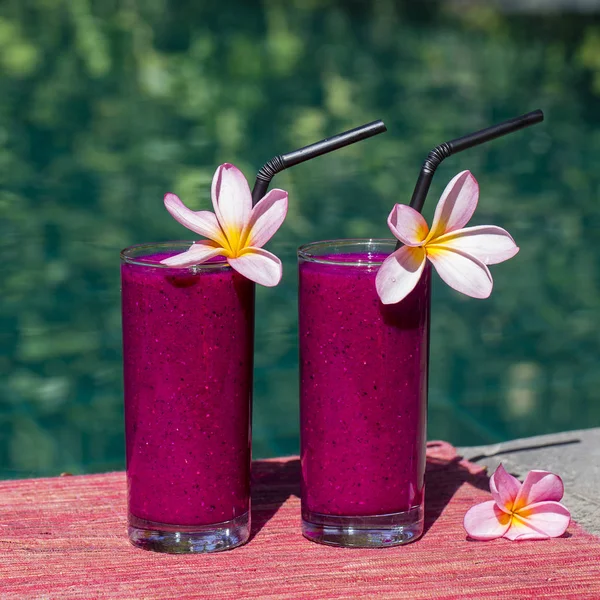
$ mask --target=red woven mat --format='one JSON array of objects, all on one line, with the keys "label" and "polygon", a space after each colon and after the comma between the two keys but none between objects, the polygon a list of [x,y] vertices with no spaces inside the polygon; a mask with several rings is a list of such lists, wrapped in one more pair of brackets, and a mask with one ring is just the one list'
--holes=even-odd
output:
[{"label": "red woven mat", "polygon": [[426,504],[426,532],[421,541],[402,547],[379,550],[343,549],[321,546],[305,540],[300,534],[299,461],[293,458],[254,462],[253,535],[248,545],[229,552],[210,555],[165,555],[134,549],[127,541],[125,480],[124,473],[0,482],[0,599],[19,598],[258,598],[263,599],[434,598],[439,599],[462,598],[600,598],[600,541],[572,523],[565,537],[541,542],[467,541],[462,525],[463,515],[472,504],[489,498],[487,479],[479,467],[459,460],[451,446],[440,442],[429,444]]}]

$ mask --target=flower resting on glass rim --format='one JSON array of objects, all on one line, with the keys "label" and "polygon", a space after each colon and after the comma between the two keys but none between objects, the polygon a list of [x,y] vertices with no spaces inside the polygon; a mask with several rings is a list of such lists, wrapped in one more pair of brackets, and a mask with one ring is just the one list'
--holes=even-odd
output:
[{"label": "flower resting on glass rim", "polygon": [[469,171],[463,171],[454,177],[446,187],[437,205],[431,229],[430,230],[422,214],[407,205],[396,204],[388,217],[388,225],[394,236],[404,244],[384,261],[377,274],[376,285],[378,294],[383,304],[394,304],[401,301],[414,289],[422,274],[427,260],[431,262],[440,276],[449,286],[462,293],[475,298],[486,298],[492,293],[493,281],[487,265],[500,263],[514,256],[519,250],[510,234],[502,228],[488,225],[465,228],[477,206],[479,191],[478,183]]},{"label": "flower resting on glass rim", "polygon": [[226,163],[218,167],[212,181],[211,194],[214,211],[191,211],[175,194],[167,193],[164,199],[165,206],[171,215],[183,226],[209,239],[195,242],[187,251],[160,261],[165,265],[175,267],[187,267],[200,264],[218,256],[224,257],[230,266],[242,275],[255,282],[268,287],[276,286],[282,278],[282,265],[280,259],[263,248],[279,228],[286,217],[288,205],[288,193],[280,189],[272,189],[253,207],[249,185],[241,171],[231,164]]}]

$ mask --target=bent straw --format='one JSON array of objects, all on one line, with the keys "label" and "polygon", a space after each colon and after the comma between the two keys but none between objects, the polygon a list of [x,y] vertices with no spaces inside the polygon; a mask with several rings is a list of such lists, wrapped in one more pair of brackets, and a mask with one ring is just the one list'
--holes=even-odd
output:
[{"label": "bent straw", "polygon": [[266,193],[273,176],[282,170],[338,149],[387,131],[385,124],[380,120],[375,121],[309,145],[294,151],[281,155],[276,156],[263,165],[257,175],[252,194],[253,205],[257,203]]},{"label": "bent straw", "polygon": [[454,154],[538,123],[543,121],[544,117],[543,112],[539,109],[500,123],[487,128],[441,144],[432,150],[428,155],[422,167],[409,205],[416,210],[421,212],[435,172],[440,163],[446,158]]}]

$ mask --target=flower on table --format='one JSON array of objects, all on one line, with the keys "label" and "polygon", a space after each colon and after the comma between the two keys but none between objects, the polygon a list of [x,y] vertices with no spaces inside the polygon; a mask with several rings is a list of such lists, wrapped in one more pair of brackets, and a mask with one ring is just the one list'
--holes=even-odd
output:
[{"label": "flower on table", "polygon": [[241,171],[231,164],[227,163],[219,166],[213,177],[211,194],[214,211],[191,211],[175,194],[167,193],[164,198],[165,207],[176,220],[187,228],[209,239],[195,242],[187,251],[160,261],[165,265],[175,267],[187,267],[200,264],[218,256],[224,257],[230,266],[244,276],[259,284],[269,287],[277,285],[282,278],[282,265],[280,259],[263,248],[279,228],[286,217],[288,205],[288,193],[280,189],[272,189],[253,207],[249,185]]},{"label": "flower on table", "polygon": [[401,301],[415,288],[423,272],[427,259],[431,262],[440,276],[449,286],[462,293],[475,298],[487,298],[492,293],[493,281],[487,265],[500,263],[513,257],[519,250],[510,234],[500,227],[487,225],[465,228],[477,206],[479,194],[478,182],[469,171],[463,171],[454,177],[446,187],[437,205],[430,230],[422,214],[407,205],[396,204],[389,215],[388,224],[394,236],[404,244],[384,261],[377,274],[376,285],[378,294],[383,304],[393,304]]},{"label": "flower on table", "polygon": [[491,540],[502,537],[512,540],[539,540],[562,536],[570,522],[570,511],[559,502],[563,497],[564,487],[560,477],[547,471],[533,470],[528,473],[522,484],[505,470],[501,463],[490,479],[490,490],[494,499],[474,506],[464,516],[464,528],[470,537],[477,540]]}]

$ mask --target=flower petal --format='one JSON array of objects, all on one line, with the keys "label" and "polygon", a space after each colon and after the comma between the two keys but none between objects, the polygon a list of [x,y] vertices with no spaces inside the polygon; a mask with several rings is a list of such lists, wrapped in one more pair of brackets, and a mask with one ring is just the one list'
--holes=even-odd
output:
[{"label": "flower petal", "polygon": [[164,195],[164,204],[169,213],[181,224],[185,227],[216,242],[222,246],[226,246],[226,240],[222,232],[218,221],[215,214],[209,211],[193,211],[184,205],[177,195],[170,193]]},{"label": "flower petal", "polygon": [[247,278],[257,283],[267,287],[272,287],[276,285],[280,282],[282,275],[282,263],[275,255],[261,248],[249,247],[243,249],[242,254],[235,258],[228,258],[228,262],[231,267]]},{"label": "flower petal", "polygon": [[226,256],[228,251],[212,242],[207,240],[203,240],[194,243],[187,251],[168,258],[161,261],[161,264],[173,267],[186,267],[200,264],[216,256]]},{"label": "flower petal", "polygon": [[521,483],[513,476],[506,471],[501,463],[490,478],[490,490],[494,499],[501,510],[510,514],[512,510],[515,500],[521,487]]},{"label": "flower petal", "polygon": [[394,236],[403,243],[408,246],[419,246],[425,239],[430,231],[424,218],[419,212],[407,205],[401,204],[396,204],[392,210],[388,218],[388,225]]},{"label": "flower petal", "polygon": [[399,302],[407,296],[416,286],[420,278],[426,263],[426,254],[424,249],[419,247],[403,246],[387,257],[379,269],[376,278],[376,286],[377,292],[383,304],[394,304]]},{"label": "flower petal", "polygon": [[511,515],[505,513],[496,505],[495,501],[491,500],[476,505],[470,508],[465,515],[463,525],[467,533],[471,538],[482,541],[495,539],[505,535],[509,528],[511,523]]},{"label": "flower petal", "polygon": [[493,280],[488,268],[478,259],[460,251],[448,248],[445,246],[427,245],[427,256],[434,266],[440,276],[449,286],[462,293],[471,297],[483,299],[490,296],[493,285]]},{"label": "flower petal", "polygon": [[560,501],[564,493],[564,486],[560,477],[550,472],[539,470],[532,470],[527,475],[515,500],[513,510],[518,511],[532,504],[547,501]]},{"label": "flower petal", "polygon": [[446,187],[437,205],[431,229],[426,241],[428,242],[444,234],[463,228],[468,222],[476,209],[479,193],[479,187],[477,181],[469,171],[463,171],[455,176]]},{"label": "flower petal", "polygon": [[279,228],[285,219],[288,208],[288,194],[284,190],[278,189],[272,189],[253,207],[249,221],[244,231],[243,238],[243,244],[246,246],[261,247],[267,243]]},{"label": "flower petal", "polygon": [[226,163],[219,166],[214,175],[211,190],[212,202],[219,222],[233,250],[239,249],[239,245],[241,234],[250,217],[252,206],[251,192],[247,181],[241,171],[231,164]]},{"label": "flower petal", "polygon": [[559,502],[549,501],[532,504],[513,516],[511,526],[504,536],[505,537],[512,540],[523,540],[546,539],[561,536],[565,532],[569,525],[571,517],[569,510]]},{"label": "flower petal", "polygon": [[486,265],[500,263],[513,257],[519,250],[510,234],[502,228],[494,226],[475,226],[477,227],[464,228],[441,236],[435,239],[435,245],[442,244],[447,247],[459,250],[477,258]]}]

